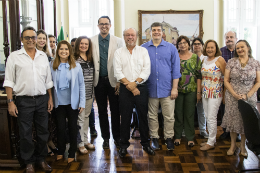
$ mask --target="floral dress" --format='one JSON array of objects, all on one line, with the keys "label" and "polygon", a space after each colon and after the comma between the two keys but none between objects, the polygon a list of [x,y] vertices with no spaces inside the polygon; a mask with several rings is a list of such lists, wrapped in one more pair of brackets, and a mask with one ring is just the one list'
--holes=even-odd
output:
[{"label": "floral dress", "polygon": [[[230,71],[230,83],[234,91],[238,94],[246,94],[253,88],[256,78],[256,72],[260,70],[260,62],[252,58],[249,58],[247,65],[243,68],[241,66],[238,58],[233,58],[228,61],[228,62],[226,66],[226,69]],[[244,134],[244,128],[242,118],[238,108],[238,100],[232,96],[230,92],[226,89],[225,98],[225,111],[221,126],[226,129],[227,132],[233,132],[241,134]],[[249,98],[248,99],[249,103],[253,105],[254,106],[256,106],[257,98],[256,93]]]}]

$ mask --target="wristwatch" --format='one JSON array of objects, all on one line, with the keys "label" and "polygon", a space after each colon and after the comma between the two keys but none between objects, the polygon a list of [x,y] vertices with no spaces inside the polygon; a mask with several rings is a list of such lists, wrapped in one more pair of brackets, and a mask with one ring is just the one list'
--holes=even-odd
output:
[{"label": "wristwatch", "polygon": [[7,103],[9,103],[13,101],[13,99],[7,99]]},{"label": "wristwatch", "polygon": [[141,84],[137,81],[135,81],[136,85],[137,85]]}]

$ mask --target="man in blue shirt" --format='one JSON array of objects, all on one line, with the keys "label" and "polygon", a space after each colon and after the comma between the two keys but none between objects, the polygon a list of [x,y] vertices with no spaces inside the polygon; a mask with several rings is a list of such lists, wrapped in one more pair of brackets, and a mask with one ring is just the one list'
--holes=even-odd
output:
[{"label": "man in blue shirt", "polygon": [[161,104],[164,121],[164,136],[166,141],[167,149],[172,150],[174,149],[174,145],[172,139],[174,135],[174,118],[175,100],[178,95],[178,81],[181,76],[180,69],[180,59],[177,50],[173,44],[167,42],[162,39],[163,31],[162,33],[163,28],[161,23],[156,22],[151,25],[150,29],[152,40],[142,45],[144,47],[148,50],[151,62],[151,73],[147,82],[148,89],[149,93],[148,114],[149,127],[150,131],[150,135],[152,139],[152,149],[156,150],[160,149],[158,141],[159,137],[158,132],[159,127],[158,120],[158,113],[159,103]]}]

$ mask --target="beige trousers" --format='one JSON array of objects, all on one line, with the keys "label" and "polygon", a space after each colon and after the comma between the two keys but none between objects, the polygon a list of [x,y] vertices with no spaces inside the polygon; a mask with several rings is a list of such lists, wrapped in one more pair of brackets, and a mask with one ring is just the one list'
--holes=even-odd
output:
[{"label": "beige trousers", "polygon": [[170,96],[169,96],[165,98],[149,98],[148,107],[148,120],[150,135],[151,138],[159,138],[158,132],[159,126],[158,119],[158,115],[159,103],[161,103],[162,112],[164,119],[164,137],[165,139],[169,138],[173,138],[174,134],[174,124],[175,120],[174,118],[175,100],[170,100]]},{"label": "beige trousers", "polygon": [[89,114],[90,116],[92,106],[93,98],[90,99],[86,100],[85,107],[85,109],[79,114],[78,119],[78,125],[79,125],[81,129],[79,130],[81,137],[82,142],[80,144],[79,142],[79,147],[85,146],[83,145],[89,143],[88,140],[88,136],[89,120]]}]

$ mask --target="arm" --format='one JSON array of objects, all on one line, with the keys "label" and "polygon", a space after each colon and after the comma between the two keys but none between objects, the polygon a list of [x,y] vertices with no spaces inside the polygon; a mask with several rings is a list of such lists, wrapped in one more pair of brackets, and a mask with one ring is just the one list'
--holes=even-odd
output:
[{"label": "arm", "polygon": [[197,79],[197,104],[202,98],[202,91],[201,84],[202,80],[201,79]]},{"label": "arm", "polygon": [[[79,95],[80,99],[79,106],[79,113],[80,113],[84,110],[85,106],[85,100],[86,102],[85,95],[85,87],[84,78],[81,66],[80,65],[79,63],[79,71],[78,75],[80,76],[78,76],[79,82]],[[73,70],[72,68],[71,70]]]},{"label": "arm", "polygon": [[234,98],[238,99],[237,100],[241,99],[240,95],[237,94],[233,89],[230,83],[230,70],[228,69],[225,70],[224,82],[225,88],[228,89],[228,90]]},{"label": "arm", "polygon": [[[4,84],[3,86],[5,87],[7,95],[7,99],[13,99],[13,93],[12,95],[13,89],[13,88],[15,85],[15,67],[12,55],[12,53],[8,58],[6,65],[5,74],[5,79]],[[11,116],[17,117],[18,111],[18,110],[16,106],[13,101],[9,103],[8,104],[8,111]]]},{"label": "arm", "polygon": [[216,62],[217,67],[219,67],[223,75],[225,74],[226,62],[223,57],[220,57]]},{"label": "arm", "polygon": [[[17,117],[18,111],[18,110],[16,106],[13,101],[9,103],[8,104],[8,111],[11,116]],[[13,92],[13,88],[9,87],[5,87],[7,95],[7,99],[13,99],[12,92]]]},{"label": "arm", "polygon": [[171,92],[171,96],[170,96],[172,100],[176,99],[178,96],[178,86],[179,78],[181,77],[180,68],[180,60],[178,52],[174,45],[170,45],[172,46],[171,53],[172,72],[173,86]]},{"label": "arm", "polygon": [[260,84],[260,71],[257,71],[256,74],[256,82],[252,89],[247,93],[247,97],[250,98],[256,91],[257,93],[258,88],[259,90]]},{"label": "arm", "polygon": [[48,89],[47,91],[49,96],[48,105],[48,113],[49,111],[50,115],[53,108],[53,100],[52,96],[51,89]]},{"label": "arm", "polygon": [[[130,83],[126,78],[124,78],[119,81],[124,84],[125,86],[126,84],[126,88],[133,93],[134,96],[139,95],[140,95],[140,92],[136,86],[133,90],[130,90],[127,88]],[[136,84],[134,81],[133,83],[136,85]],[[140,80],[139,77],[138,79]]]},{"label": "arm", "polygon": [[201,67],[202,69],[202,63],[199,57],[197,55],[197,69],[196,69],[198,73],[197,72],[196,78],[197,76],[197,104],[200,100],[201,102],[202,96],[202,90],[201,86],[202,80]]}]

